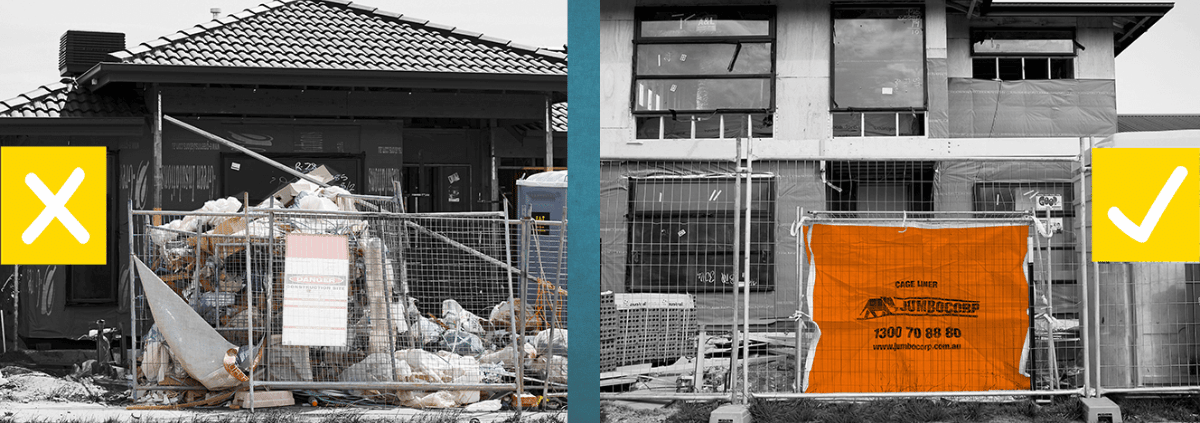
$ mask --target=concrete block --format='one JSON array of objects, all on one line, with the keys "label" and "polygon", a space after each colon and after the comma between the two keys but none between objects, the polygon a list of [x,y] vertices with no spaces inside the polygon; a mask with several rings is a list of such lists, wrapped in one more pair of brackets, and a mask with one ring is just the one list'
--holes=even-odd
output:
[{"label": "concrete block", "polygon": [[1123,421],[1119,407],[1114,402],[1109,399],[1104,397],[1098,398],[1081,398],[1084,408],[1085,421],[1088,423],[1119,423]]},{"label": "concrete block", "polygon": [[710,415],[709,423],[748,423],[752,422],[752,418],[747,406],[732,404],[722,406],[713,411]]}]

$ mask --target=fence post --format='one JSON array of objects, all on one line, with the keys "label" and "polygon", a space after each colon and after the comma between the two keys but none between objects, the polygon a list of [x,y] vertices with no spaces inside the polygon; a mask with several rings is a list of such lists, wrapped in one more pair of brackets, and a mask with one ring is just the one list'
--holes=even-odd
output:
[{"label": "fence post", "polygon": [[[521,212],[520,256],[520,271],[523,277],[520,279],[519,292],[521,305],[519,315],[521,322],[517,334],[517,349],[521,351],[520,355],[522,359],[517,361],[516,365],[517,385],[518,392],[517,399],[518,406],[516,410],[520,411],[525,388],[523,378],[525,369],[523,359],[524,335],[528,328],[528,316],[526,315],[528,291],[528,276],[530,272],[529,262],[531,233],[533,229],[531,222],[531,214],[532,204],[526,210]],[[514,320],[517,316],[517,311],[514,306]]]},{"label": "fence post", "polygon": [[[247,304],[246,319],[248,340],[247,338],[247,345],[250,356],[249,360],[253,362],[255,353],[254,348],[253,333],[254,323],[253,319],[254,309],[253,283],[251,269],[251,244],[250,240],[251,232],[251,227],[249,215],[249,210],[248,193],[243,193],[244,197],[244,207],[243,207],[245,223],[245,259],[246,271],[245,275]],[[249,390],[248,397],[250,412],[254,413],[254,370],[253,365],[249,372]]]},{"label": "fence post", "polygon": [[[510,337],[514,351],[514,357],[519,366],[522,360],[523,350],[523,345],[517,345],[516,316],[516,297],[514,291],[512,274],[514,269],[511,265],[511,246],[510,237],[511,231],[508,224],[508,200],[504,199],[504,210],[503,227],[505,239],[505,256],[506,254],[508,288],[510,300]],[[517,385],[518,397],[513,401],[518,418],[518,420],[521,412],[520,395],[523,379],[521,374],[517,371]]]},{"label": "fence post", "polygon": [[753,209],[752,198],[753,161],[752,156],[752,138],[747,138],[746,143],[744,172],[746,176],[745,207],[746,205],[745,222],[745,228],[743,232],[744,242],[744,263],[742,271],[744,275],[742,279],[743,287],[743,341],[742,348],[743,396],[744,404],[749,398],[749,372],[748,368],[749,348],[748,338],[750,333],[749,325],[750,291],[750,256],[752,213]]},{"label": "fence post", "polygon": [[275,215],[274,211],[275,203],[275,198],[272,194],[270,198],[270,207],[267,218],[269,227],[268,232],[268,254],[267,267],[266,298],[266,320],[264,324],[265,341],[262,347],[262,354],[264,354],[268,364],[265,371],[268,380],[271,380],[272,368],[270,364],[270,353],[269,348],[272,344],[273,305],[273,285],[275,278],[273,263],[275,259],[275,240],[274,235]]},{"label": "fence post", "polygon": [[[1101,305],[1099,295],[1102,274],[1099,271],[1099,264],[1095,261],[1091,259],[1092,273],[1096,282],[1094,286],[1095,289],[1090,290],[1091,298],[1090,308],[1089,312],[1092,325],[1090,329],[1091,335],[1091,340],[1094,355],[1093,382],[1095,386],[1095,391],[1094,396],[1098,396],[1102,395],[1102,361],[1100,332],[1099,309]],[[1095,140],[1091,137],[1087,137],[1087,146],[1090,155],[1094,151],[1095,145]],[[1094,228],[1096,222],[1092,221],[1092,227]],[[1084,177],[1086,178],[1087,173],[1085,168]],[[1086,260],[1083,265],[1087,266]],[[1084,183],[1086,186],[1086,179]]]},{"label": "fence post", "polygon": [[1088,227],[1087,222],[1089,218],[1087,202],[1087,185],[1084,155],[1086,151],[1085,138],[1080,137],[1080,150],[1077,159],[1079,182],[1079,195],[1077,200],[1080,205],[1078,216],[1080,234],[1078,238],[1080,257],[1080,282],[1081,288],[1080,303],[1081,317],[1080,321],[1081,329],[1081,339],[1083,346],[1083,379],[1084,397],[1090,397],[1094,395],[1091,384],[1092,369],[1090,357],[1091,353],[1089,314],[1089,310],[1092,305],[1089,300],[1088,257]]},{"label": "fence post", "polygon": [[731,347],[728,388],[730,392],[730,402],[737,404],[737,378],[738,336],[737,327],[739,303],[738,283],[741,279],[740,265],[741,245],[738,241],[742,238],[740,224],[741,220],[742,198],[741,192],[742,184],[741,162],[742,158],[742,137],[736,139],[735,173],[736,177],[734,199],[735,197],[733,251],[733,269],[732,274],[733,300],[731,308],[732,315],[731,340]]},{"label": "fence post", "polygon": [[[135,255],[132,201],[130,198],[127,202],[127,213],[129,250],[128,273],[129,271],[130,320],[131,324],[129,333],[130,351],[129,356],[131,373],[133,378],[130,384],[132,395],[132,400],[136,403],[138,398],[137,385],[137,363],[136,358],[138,349],[137,345],[138,333],[136,327],[136,288],[137,286],[134,273],[134,265]],[[17,286],[19,290],[19,282]]]},{"label": "fence post", "polygon": [[[396,348],[395,335],[395,331],[391,308],[392,295],[393,293],[387,265],[386,244],[384,241],[382,227],[383,223],[381,222],[381,232],[379,252],[382,282],[384,289],[384,298],[380,299],[384,302],[384,306],[389,346],[388,350],[391,373],[388,380],[395,381],[396,367],[394,356]],[[372,321],[372,325],[378,324]]]}]

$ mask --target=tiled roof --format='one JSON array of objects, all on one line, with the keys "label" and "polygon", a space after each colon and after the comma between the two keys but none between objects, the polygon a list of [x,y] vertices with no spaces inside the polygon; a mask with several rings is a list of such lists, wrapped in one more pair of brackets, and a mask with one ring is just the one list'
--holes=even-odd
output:
[{"label": "tiled roof", "polygon": [[1200,129],[1200,115],[1118,115],[1118,132],[1138,132],[1159,131],[1182,130]]},{"label": "tiled roof", "polygon": [[86,90],[76,89],[62,83],[46,85],[8,100],[0,101],[0,118],[31,118],[38,117],[59,118],[88,118],[141,117],[147,114],[143,101],[139,98],[96,94]]},{"label": "tiled roof", "polygon": [[556,103],[551,106],[551,124],[554,132],[567,132],[568,104],[567,102],[563,102],[559,103]]},{"label": "tiled roof", "polygon": [[362,70],[463,73],[566,75],[566,55],[555,51],[522,45],[514,42],[342,0],[284,0],[267,3],[113,53],[113,57],[125,63],[136,64]]}]

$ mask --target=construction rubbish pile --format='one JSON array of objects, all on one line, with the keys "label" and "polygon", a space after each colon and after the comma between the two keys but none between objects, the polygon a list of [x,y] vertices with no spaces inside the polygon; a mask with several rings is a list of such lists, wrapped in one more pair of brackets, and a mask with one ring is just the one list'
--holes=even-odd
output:
[{"label": "construction rubbish pile", "polygon": [[[171,408],[228,403],[232,407],[248,406],[245,391],[250,381],[287,382],[286,389],[255,393],[255,406],[292,405],[299,396],[302,404],[348,405],[369,402],[424,408],[500,409],[518,398],[510,395],[519,384],[548,398],[565,398],[568,356],[567,331],[547,323],[561,302],[531,304],[515,297],[495,304],[485,317],[471,311],[452,298],[441,300],[439,314],[420,309],[405,277],[403,254],[394,254],[405,236],[395,234],[398,226],[355,214],[323,215],[319,212],[380,212],[380,207],[348,195],[346,190],[300,180],[285,186],[246,215],[241,201],[233,197],[209,201],[197,212],[169,222],[149,224],[136,264],[153,324],[142,338],[136,377],[139,408]],[[325,330],[321,342],[305,342],[317,335],[287,329],[298,308],[285,290],[285,263],[291,263],[283,240],[293,234],[345,237],[345,295],[322,298],[344,306],[345,313],[344,338],[331,341]],[[326,183],[334,178],[323,166],[307,174]],[[520,399],[523,408],[538,403],[527,395]],[[262,209],[278,210],[273,216],[262,213]]]}]

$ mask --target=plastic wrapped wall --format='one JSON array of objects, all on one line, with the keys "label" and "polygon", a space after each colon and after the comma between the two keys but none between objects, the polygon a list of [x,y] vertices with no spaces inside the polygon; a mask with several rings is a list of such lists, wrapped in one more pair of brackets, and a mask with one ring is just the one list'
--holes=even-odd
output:
[{"label": "plastic wrapped wall", "polygon": [[1003,81],[962,78],[949,78],[949,93],[950,138],[1058,137],[1107,136],[1117,132],[1115,80],[1037,80]]}]

